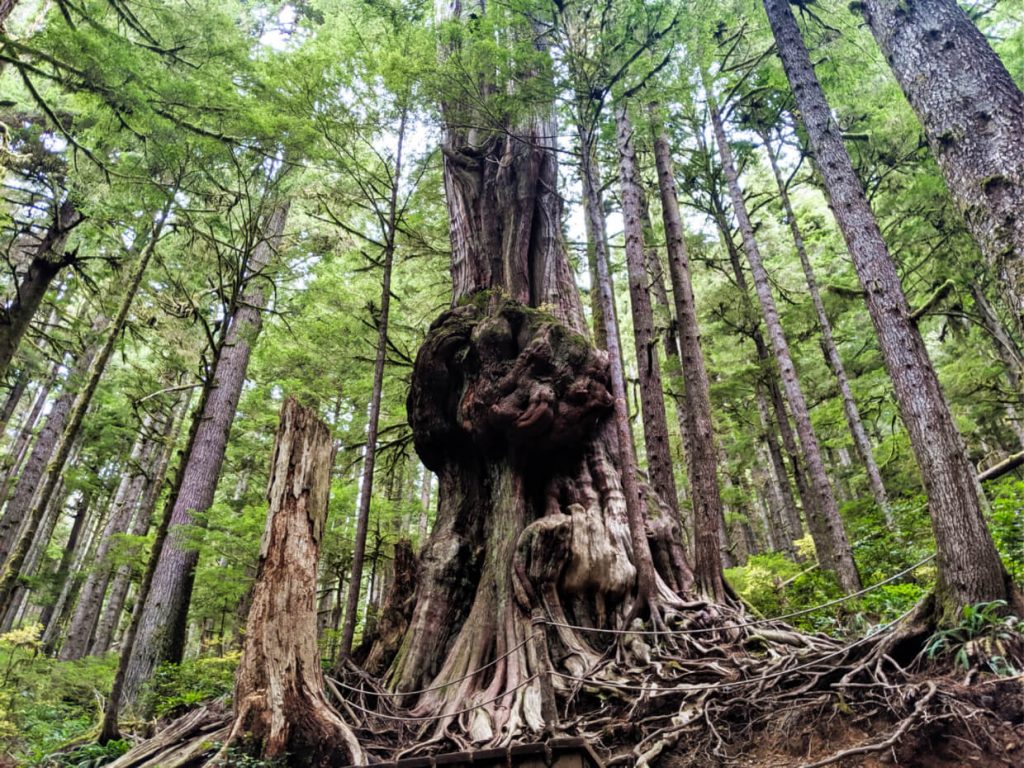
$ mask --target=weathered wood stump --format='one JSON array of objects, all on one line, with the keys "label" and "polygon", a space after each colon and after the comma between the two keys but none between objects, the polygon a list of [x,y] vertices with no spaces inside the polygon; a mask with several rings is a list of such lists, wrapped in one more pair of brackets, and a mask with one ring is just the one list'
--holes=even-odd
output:
[{"label": "weathered wood stump", "polygon": [[328,428],[310,411],[291,398],[284,403],[272,458],[268,495],[269,509],[261,546],[260,559],[240,665],[236,675],[234,722],[226,746],[263,758],[286,758],[289,764],[318,766],[362,762],[362,753],[354,734],[326,700],[317,637],[316,614],[316,584],[319,547],[327,513],[333,447]]}]

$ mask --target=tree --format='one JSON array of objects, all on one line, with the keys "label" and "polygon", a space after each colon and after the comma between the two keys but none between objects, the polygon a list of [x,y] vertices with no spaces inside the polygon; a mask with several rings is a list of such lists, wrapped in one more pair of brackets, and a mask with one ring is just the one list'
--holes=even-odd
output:
[{"label": "tree", "polygon": [[785,218],[793,238],[794,246],[807,282],[807,286],[816,314],[821,335],[821,342],[826,359],[838,385],[843,404],[844,413],[857,451],[866,469],[869,484],[876,503],[882,511],[891,529],[894,525],[887,493],[854,397],[846,370],[834,339],[832,325],[825,308],[795,212],[791,202],[787,183],[779,166],[777,154],[767,134],[761,134],[779,192],[779,198]]},{"label": "tree", "polygon": [[719,543],[724,517],[718,478],[718,454],[712,417],[709,381],[700,339],[700,330],[682,219],[679,207],[670,143],[658,117],[657,108],[652,106],[651,110],[654,126],[654,152],[668,253],[670,277],[679,333],[680,362],[685,386],[680,404],[686,425],[685,434],[689,436],[686,457],[695,520],[694,576],[698,588],[707,598],[723,603],[729,594],[722,576],[722,563]]},{"label": "tree", "polygon": [[1019,321],[1024,314],[1024,225],[1019,214],[1024,202],[1024,146],[1020,139],[1024,118],[1024,95],[992,47],[956,0],[917,0],[909,5],[892,0],[866,0],[858,5],[926,134],[932,152],[942,171],[950,191],[976,242],[1004,282],[1002,290]]},{"label": "tree", "polygon": [[936,618],[940,624],[956,623],[962,606],[999,599],[1021,602],[1022,598],[1007,576],[984,521],[977,483],[917,326],[910,320],[910,310],[896,270],[816,76],[798,26],[786,0],[765,0],[764,4],[777,44],[777,51],[791,85],[817,163],[820,168],[833,211],[853,259],[886,364],[925,487],[937,548],[939,575]]},{"label": "tree", "polygon": [[327,516],[331,466],[335,449],[329,431],[312,410],[303,408],[291,397],[284,404],[271,462],[271,480],[267,495],[269,508],[261,545],[260,560],[234,692],[234,720],[221,754],[235,746],[261,759],[275,760],[298,754],[310,765],[324,765],[330,760],[346,759],[353,764],[365,763],[364,754],[351,730],[326,701],[316,629],[316,589],[319,547]]},{"label": "tree", "polygon": [[192,524],[196,512],[205,511],[211,503],[240,394],[244,383],[252,348],[261,328],[264,299],[264,273],[281,244],[289,209],[289,200],[275,201],[263,224],[263,231],[252,247],[245,269],[247,276],[245,292],[238,296],[212,374],[213,388],[200,417],[200,425],[190,452],[171,518],[167,540],[161,551],[134,642],[125,684],[126,700],[132,701],[143,683],[160,663],[181,658],[190,593],[198,552],[183,541],[181,527]]},{"label": "tree", "polygon": [[654,491],[669,505],[674,517],[678,516],[678,499],[669,447],[669,440],[660,364],[656,338],[644,239],[641,192],[633,140],[633,128],[625,102],[617,107],[615,117],[629,290],[633,321],[635,350],[638,369],[648,471]]},{"label": "tree", "polygon": [[744,248],[752,273],[755,291],[760,302],[768,334],[797,429],[815,499],[815,509],[820,516],[821,536],[818,553],[825,567],[834,570],[843,589],[850,593],[861,589],[860,579],[832,488],[827,475],[804,395],[796,374],[790,351],[755,237],[722,119],[717,106],[709,92],[709,109],[735,216],[739,225]]}]

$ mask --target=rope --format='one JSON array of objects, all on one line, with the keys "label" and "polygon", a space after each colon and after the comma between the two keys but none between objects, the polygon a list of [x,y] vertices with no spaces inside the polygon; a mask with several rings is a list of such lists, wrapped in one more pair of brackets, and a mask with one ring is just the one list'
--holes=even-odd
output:
[{"label": "rope", "polygon": [[530,642],[532,638],[527,638],[514,647],[483,666],[460,677],[443,684],[423,689],[406,692],[368,691],[351,686],[335,678],[329,678],[337,685],[350,691],[385,697],[396,697],[415,696],[444,689],[473,677],[507,658]]},{"label": "rope", "polygon": [[719,627],[706,627],[672,630],[638,630],[589,627],[545,620],[547,625],[600,634],[655,636],[692,635],[716,632],[765,625],[815,612],[853,599],[869,593],[898,579],[935,558],[936,554],[932,554],[903,570],[871,586],[816,606],[773,617]]},{"label": "rope", "polygon": [[429,722],[462,715],[493,703],[524,687],[540,677],[539,672],[524,680],[516,686],[491,699],[463,709],[438,715],[422,716],[400,716],[384,714],[365,708],[346,699],[342,699],[346,705],[369,715],[388,720],[404,722]]},{"label": "rope", "polygon": [[[688,691],[707,691],[753,684],[774,679],[815,666],[833,657],[844,654],[878,634],[894,626],[908,617],[917,608],[914,607],[887,624],[880,626],[876,632],[804,664],[753,678],[735,681],[727,681],[702,685],[685,685]],[[636,686],[591,678],[582,678],[552,670],[551,674],[562,678],[593,685],[643,693],[678,690],[683,686],[672,688],[662,688],[653,685]]]}]

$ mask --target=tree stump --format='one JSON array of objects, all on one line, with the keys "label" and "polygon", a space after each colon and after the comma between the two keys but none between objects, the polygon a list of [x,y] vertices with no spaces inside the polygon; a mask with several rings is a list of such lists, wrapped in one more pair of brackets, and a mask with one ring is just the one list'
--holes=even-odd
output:
[{"label": "tree stump", "polygon": [[263,759],[285,759],[289,765],[359,764],[365,760],[354,734],[328,702],[324,692],[316,622],[316,588],[318,553],[327,513],[333,447],[328,428],[310,411],[289,398],[284,404],[273,453],[268,494],[269,507],[240,665],[236,675],[234,722],[222,758],[229,747]]}]

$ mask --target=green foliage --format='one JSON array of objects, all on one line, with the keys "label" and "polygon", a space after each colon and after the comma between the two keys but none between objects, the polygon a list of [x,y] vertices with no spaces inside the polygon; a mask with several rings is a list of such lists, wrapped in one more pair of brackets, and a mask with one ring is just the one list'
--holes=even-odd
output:
[{"label": "green foliage", "polygon": [[230,698],[234,689],[234,674],[240,658],[240,653],[230,653],[221,657],[212,657],[186,660],[179,664],[165,664],[158,668],[144,695],[142,704],[145,709],[154,713],[158,718],[175,717],[211,699]]},{"label": "green foliage", "polygon": [[1015,675],[1019,673],[1016,665],[1024,637],[1020,630],[1021,618],[1007,614],[1007,602],[1001,600],[962,607],[960,622],[957,626],[941,630],[930,637],[926,645],[926,653],[929,658],[945,655],[952,655],[956,664],[964,669],[983,667],[998,675]]},{"label": "green foliage", "polygon": [[131,745],[127,740],[118,739],[109,741],[104,746],[97,743],[89,743],[49,757],[46,761],[47,768],[97,768],[111,762],[125,753],[130,749]]},{"label": "green foliage", "polygon": [[[81,763],[54,762],[53,753],[64,752],[68,744],[87,738],[97,725],[102,697],[109,691],[116,665],[116,657],[90,657],[74,662],[58,662],[39,653],[39,624],[0,636],[0,658],[6,670],[3,683],[0,687],[0,744],[28,765],[77,765]],[[81,762],[82,766],[100,763]],[[82,760],[92,759],[85,755]]]},{"label": "green foliage", "polygon": [[1018,584],[1024,585],[1024,481],[1016,480],[1007,480],[990,489],[991,505],[991,526],[993,537],[1002,557],[1007,570]]}]

